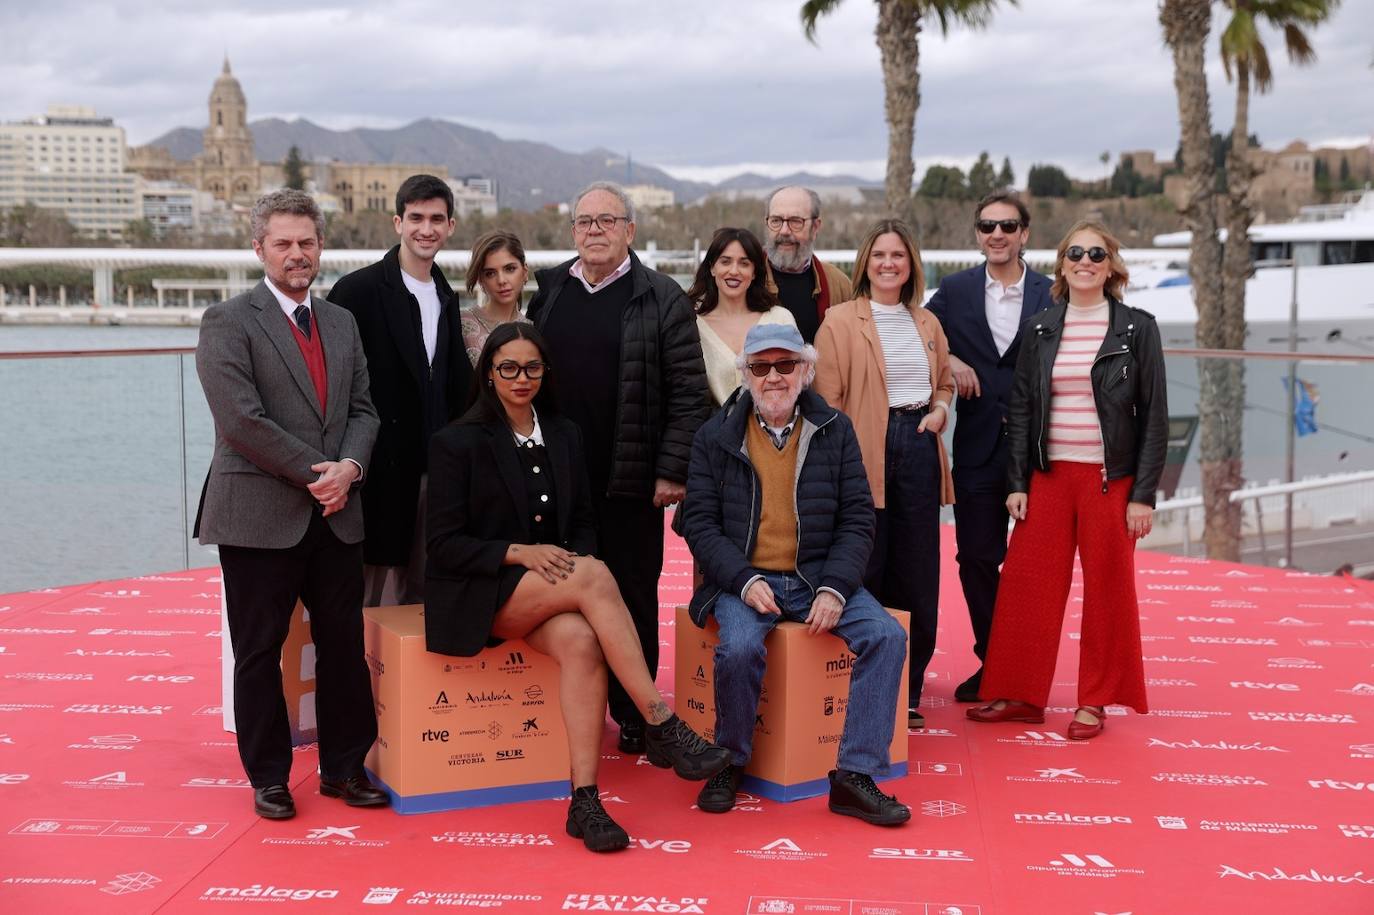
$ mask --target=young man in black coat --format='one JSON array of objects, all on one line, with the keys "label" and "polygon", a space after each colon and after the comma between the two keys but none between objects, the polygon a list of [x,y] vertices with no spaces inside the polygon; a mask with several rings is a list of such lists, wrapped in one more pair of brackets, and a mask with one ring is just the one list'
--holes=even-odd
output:
[{"label": "young man in black coat", "polygon": [[401,240],[380,261],[340,278],[327,298],[350,311],[357,322],[368,364],[372,399],[382,422],[362,496],[366,533],[364,544],[365,607],[423,602],[425,566],[424,508],[430,435],[464,410],[473,374],[462,343],[457,297],[434,260],[454,230],[452,191],[442,179],[424,174],[408,177],[397,192],[394,226]]},{"label": "young man in black coat", "polygon": [[[1049,306],[1050,281],[1020,260],[1029,238],[1030,213],[1023,202],[1009,191],[996,191],[982,199],[975,209],[975,239],[986,258],[985,264],[944,277],[927,307],[940,321],[949,343],[950,361],[958,391],[953,441],[954,510],[959,573],[975,639],[974,651],[980,661],[985,658],[1002,563],[1007,551],[1006,423],[1011,383],[1020,343],[1020,328],[1025,319]],[[958,701],[977,701],[982,671],[981,667],[954,692]]]}]

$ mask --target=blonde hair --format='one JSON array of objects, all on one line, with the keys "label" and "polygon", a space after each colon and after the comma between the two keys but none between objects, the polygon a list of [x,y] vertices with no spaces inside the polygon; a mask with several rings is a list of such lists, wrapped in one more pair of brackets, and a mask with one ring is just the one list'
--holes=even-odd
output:
[{"label": "blonde hair", "polygon": [[908,306],[913,302],[921,303],[924,296],[924,274],[920,254],[911,230],[904,221],[896,219],[883,219],[874,225],[865,236],[858,249],[852,275],[854,295],[867,297],[871,295],[871,286],[867,274],[867,266],[875,243],[880,236],[890,233],[898,235],[907,251],[911,264],[911,274],[901,291],[901,303]]},{"label": "blonde hair", "polygon": [[1129,277],[1129,272],[1120,254],[1120,242],[1100,221],[1085,218],[1075,223],[1068,231],[1058,245],[1052,286],[1050,291],[1051,299],[1057,302],[1068,300],[1068,285],[1063,268],[1066,252],[1074,235],[1083,231],[1090,231],[1102,237],[1103,246],[1108,253],[1107,262],[1111,271],[1104,285],[1104,294],[1118,301],[1122,299]]}]

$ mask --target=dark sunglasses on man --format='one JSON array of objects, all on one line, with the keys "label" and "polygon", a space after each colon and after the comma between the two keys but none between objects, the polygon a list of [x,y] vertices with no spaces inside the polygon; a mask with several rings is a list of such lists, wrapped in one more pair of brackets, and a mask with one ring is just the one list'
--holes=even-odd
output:
[{"label": "dark sunglasses on man", "polygon": [[975,226],[979,234],[992,235],[999,226],[1005,235],[1011,235],[1017,232],[1023,227],[1023,223],[1018,219],[1009,219],[999,220],[981,219],[976,221]]},{"label": "dark sunglasses on man", "polygon": [[1080,245],[1069,246],[1065,252],[1065,257],[1070,261],[1076,263],[1080,261],[1083,257],[1086,254],[1093,263],[1101,263],[1108,258],[1108,253],[1103,247],[1095,246],[1086,249]]},{"label": "dark sunglasses on man", "polygon": [[786,359],[773,362],[751,362],[746,366],[754,376],[760,378],[767,377],[771,369],[776,369],[780,375],[790,375],[802,361],[795,359]]}]

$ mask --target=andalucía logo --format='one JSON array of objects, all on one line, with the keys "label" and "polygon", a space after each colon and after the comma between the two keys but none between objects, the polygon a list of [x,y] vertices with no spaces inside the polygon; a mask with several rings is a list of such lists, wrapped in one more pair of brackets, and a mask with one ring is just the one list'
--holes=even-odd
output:
[{"label": "andaluc\u00eda logo", "polygon": [[799,861],[817,858],[826,857],[827,853],[823,852],[807,851],[788,838],[779,838],[758,848],[748,848],[736,849],[734,853],[759,860],[782,861]]},{"label": "andaluc\u00eda logo", "polygon": [[1266,745],[1256,741],[1244,743],[1233,743],[1223,740],[1205,743],[1195,739],[1188,741],[1168,741],[1157,738],[1150,737],[1146,746],[1175,749],[1197,749],[1242,751],[1291,752],[1286,749],[1271,745]]},{"label": "andaluc\u00eda logo", "polygon": [[1261,870],[1243,870],[1223,863],[1220,865],[1219,878],[1235,877],[1251,881],[1289,881],[1325,884],[1351,884],[1374,885],[1374,876],[1366,876],[1363,871],[1357,871],[1353,874],[1333,874],[1323,873],[1314,867],[1306,871],[1290,874],[1282,868],[1275,867],[1267,871]]},{"label": "andaluc\u00eda logo", "polygon": [[562,903],[561,910],[575,910],[607,912],[682,913],[695,913],[702,915],[707,912],[708,897],[673,897],[568,893]]},{"label": "andaluc\u00eda logo", "polygon": [[508,704],[514,700],[511,693],[504,689],[498,689],[474,692],[468,691],[466,695],[466,703],[470,706],[482,708]]}]

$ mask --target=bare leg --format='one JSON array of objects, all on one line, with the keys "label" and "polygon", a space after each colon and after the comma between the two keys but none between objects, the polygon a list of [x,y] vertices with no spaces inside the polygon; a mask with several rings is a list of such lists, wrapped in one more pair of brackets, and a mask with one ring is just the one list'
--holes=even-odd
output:
[{"label": "bare leg", "polygon": [[597,778],[607,687],[606,667],[596,635],[583,617],[576,613],[569,612],[555,615],[528,633],[524,638],[531,647],[554,658],[560,666],[560,704],[568,738],[572,788],[595,785]]},{"label": "bare leg", "polygon": [[650,724],[661,724],[673,715],[657,690],[649,673],[629,612],[607,567],[594,557],[578,556],[574,572],[552,584],[536,573],[524,575],[512,595],[497,613],[493,621],[492,634],[501,638],[522,638],[550,618],[562,613],[580,613],[594,632],[608,666],[639,707]]}]

